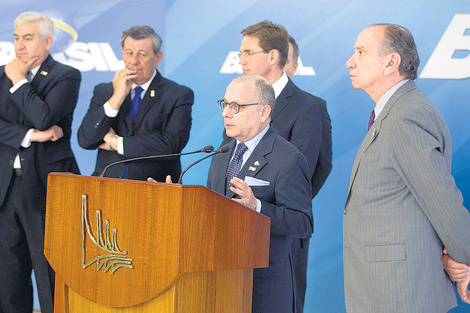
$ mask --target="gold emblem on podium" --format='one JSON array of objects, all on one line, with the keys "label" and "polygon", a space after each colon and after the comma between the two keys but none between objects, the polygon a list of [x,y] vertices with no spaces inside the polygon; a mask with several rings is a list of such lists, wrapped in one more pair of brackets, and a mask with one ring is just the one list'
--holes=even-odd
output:
[{"label": "gold emblem on podium", "polygon": [[[132,261],[134,260],[127,257],[128,252],[120,250],[117,240],[117,229],[112,229],[112,236],[110,236],[110,225],[109,220],[104,220],[104,231],[103,233],[102,220],[102,214],[101,210],[96,210],[96,234],[93,234],[88,217],[88,196],[84,194],[82,196],[82,266],[84,269],[96,262],[97,272],[104,268],[104,272],[108,272],[111,268],[111,273],[113,274],[120,268],[133,268]],[[92,260],[87,263],[86,260],[86,239],[87,237],[98,247],[103,250],[104,254],[95,256]]]}]

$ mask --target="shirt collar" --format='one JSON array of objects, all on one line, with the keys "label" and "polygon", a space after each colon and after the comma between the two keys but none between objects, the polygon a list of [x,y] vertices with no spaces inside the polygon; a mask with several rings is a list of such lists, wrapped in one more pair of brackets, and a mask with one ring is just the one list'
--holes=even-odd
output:
[{"label": "shirt collar", "polygon": [[374,109],[375,115],[375,121],[379,115],[382,111],[386,104],[396,91],[399,88],[407,82],[410,80],[408,79],[404,79],[393,86],[380,98],[376,105]]},{"label": "shirt collar", "polygon": [[34,68],[29,70],[31,73],[32,74],[31,79],[34,78],[37,73],[39,69],[42,64],[40,64]]},{"label": "shirt collar", "polygon": [[151,78],[146,82],[144,84],[138,85],[134,83],[132,86],[132,90],[134,93],[134,89],[139,86],[143,89],[143,91],[141,95],[142,98],[143,96],[147,90],[149,88],[150,84],[153,80],[156,75],[156,69],[154,69],[154,72]]},{"label": "shirt collar", "polygon": [[275,93],[275,97],[277,98],[288,83],[288,78],[285,72],[283,72],[282,76],[273,84],[272,85]]},{"label": "shirt collar", "polygon": [[[270,126],[269,127],[269,123],[264,129],[252,138],[248,140],[245,142],[243,143],[247,146],[248,150],[252,152],[256,147],[260,141],[264,136],[268,130]],[[237,146],[240,141],[238,139],[237,141]]]}]

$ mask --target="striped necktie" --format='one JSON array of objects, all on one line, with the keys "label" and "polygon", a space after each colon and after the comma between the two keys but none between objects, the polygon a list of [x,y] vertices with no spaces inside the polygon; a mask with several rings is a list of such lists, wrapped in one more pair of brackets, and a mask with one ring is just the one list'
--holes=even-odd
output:
[{"label": "striped necktie", "polygon": [[243,155],[248,149],[246,145],[242,142],[241,141],[238,145],[233,158],[230,163],[228,171],[226,177],[225,190],[225,194],[227,194],[230,189],[231,185],[230,181],[235,177],[237,176],[241,168],[243,161]]}]

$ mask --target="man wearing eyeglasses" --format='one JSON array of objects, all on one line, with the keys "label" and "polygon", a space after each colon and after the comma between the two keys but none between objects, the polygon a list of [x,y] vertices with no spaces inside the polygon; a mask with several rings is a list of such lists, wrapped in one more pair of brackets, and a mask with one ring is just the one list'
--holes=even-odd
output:
[{"label": "man wearing eyeglasses", "polygon": [[[239,54],[240,59],[239,63],[242,67],[244,74],[256,73],[265,77],[273,86],[275,93],[276,101],[272,116],[271,124],[279,135],[296,146],[307,159],[309,166],[309,176],[314,187],[314,173],[318,160],[322,139],[321,111],[319,105],[314,98],[296,86],[283,70],[288,59],[289,43],[289,35],[285,28],[268,21],[263,21],[246,28],[241,32],[243,36]],[[300,276],[295,276],[300,285],[305,285],[307,260],[309,240],[311,233],[306,238],[294,239],[292,245],[294,255],[306,256],[297,259],[302,261],[293,261],[293,266],[299,269]],[[297,311],[303,312],[303,300],[297,304]],[[316,187],[312,190],[312,198],[318,191]],[[305,287],[300,293],[305,293]],[[303,299],[302,294],[298,299]]]},{"label": "man wearing eyeglasses", "polygon": [[308,161],[311,178],[315,169],[321,144],[321,112],[319,106],[315,100],[295,85],[283,71],[287,60],[289,47],[289,35],[284,27],[268,21],[263,21],[245,28],[242,32],[243,37],[239,54],[240,59],[239,64],[243,66],[243,74],[258,74],[266,78],[273,86],[276,99],[275,106],[272,113],[271,124],[279,135],[293,144],[302,152]]},{"label": "man wearing eyeglasses", "polygon": [[[95,169],[93,175],[100,175],[108,164],[135,157],[180,153],[188,141],[191,124],[191,109],[194,99],[193,90],[162,77],[156,68],[162,59],[161,39],[150,26],[134,26],[122,33],[121,42],[125,68],[117,71],[111,83],[99,84],[95,88],[88,112],[84,118],[78,132],[78,143],[85,149],[99,149]],[[145,180],[150,176],[161,181],[165,181],[165,175],[170,174],[173,180],[177,180],[181,172],[180,158],[172,158],[122,164],[109,168],[105,176],[109,177]]]},{"label": "man wearing eyeglasses", "polygon": [[291,242],[293,238],[302,238],[311,234],[313,226],[311,203],[310,171],[305,157],[290,143],[277,134],[270,125],[271,114],[275,101],[274,91],[269,81],[259,75],[246,75],[235,78],[227,88],[224,99],[219,101],[219,106],[222,111],[226,133],[230,140],[228,144],[232,153],[219,154],[214,157],[210,166],[207,184],[209,188],[269,217],[271,221],[269,268],[254,269],[253,286],[252,313],[284,313],[295,312],[293,268],[290,257]]}]

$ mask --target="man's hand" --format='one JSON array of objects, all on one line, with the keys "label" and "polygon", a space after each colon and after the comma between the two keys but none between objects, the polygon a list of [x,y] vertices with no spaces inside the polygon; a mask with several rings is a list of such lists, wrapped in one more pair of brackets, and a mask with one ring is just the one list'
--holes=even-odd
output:
[{"label": "man's hand", "polygon": [[[168,176],[167,174],[165,183],[170,184],[172,184],[171,176],[169,174]],[[147,180],[148,182],[152,182],[156,183],[158,182],[154,179],[150,177],[148,177]]]},{"label": "man's hand", "polygon": [[45,142],[50,141],[54,142],[63,137],[63,133],[62,128],[56,125],[53,125],[52,127],[47,130],[43,131],[35,130],[32,132],[30,141],[33,142]]},{"label": "man's hand", "polygon": [[111,107],[115,110],[119,110],[124,100],[129,93],[134,79],[138,76],[136,72],[132,70],[125,68],[117,71],[114,77],[112,82],[114,91],[112,97],[108,101]]},{"label": "man's hand", "polygon": [[448,253],[446,249],[443,250],[442,262],[444,269],[449,276],[452,281],[461,282],[465,280],[470,278],[470,267],[465,264],[454,261],[448,254]]},{"label": "man's hand", "polygon": [[117,135],[116,134],[112,127],[110,129],[103,139],[104,142],[99,146],[99,149],[101,149],[109,151],[117,151],[118,142],[118,138],[116,137],[111,138],[111,136]]},{"label": "man's hand", "polygon": [[248,185],[245,181],[239,178],[235,177],[231,180],[231,184],[235,187],[230,187],[230,190],[237,194],[242,199],[231,199],[253,210],[256,210],[257,202],[257,200],[254,195],[251,188]]},{"label": "man's hand", "polygon": [[466,303],[470,304],[470,291],[468,290],[468,286],[470,281],[470,277],[467,278],[467,279],[461,282],[457,282],[456,287],[462,301]]},{"label": "man's hand", "polygon": [[7,64],[5,66],[5,73],[12,83],[14,85],[20,81],[21,80],[26,78],[26,73],[30,70],[32,65],[38,58],[36,57],[31,58],[27,63],[23,62],[22,60],[17,57],[11,61]]}]

